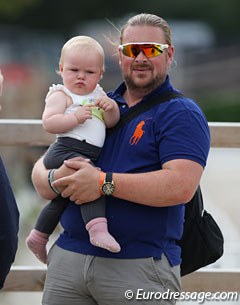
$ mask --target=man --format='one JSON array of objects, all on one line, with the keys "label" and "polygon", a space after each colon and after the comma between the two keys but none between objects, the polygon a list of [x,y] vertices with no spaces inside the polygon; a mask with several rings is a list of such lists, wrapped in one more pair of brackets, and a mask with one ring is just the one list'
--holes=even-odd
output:
[{"label": "man", "polygon": [[[10,270],[11,266],[14,261],[17,248],[18,240],[19,218],[19,214],[15,199],[3,164],[1,157],[0,159],[0,290],[3,286],[6,278]],[[0,70],[0,96],[2,92],[3,77]]]},{"label": "man", "polygon": [[[184,212],[184,204],[192,198],[200,181],[201,176],[206,163],[210,145],[210,139],[208,125],[204,115],[197,105],[188,98],[179,97],[155,106],[136,117],[112,134],[108,136],[98,163],[101,171],[93,167],[88,163],[80,160],[69,160],[59,169],[55,171],[50,183],[53,187],[62,191],[62,197],[70,197],[71,202],[63,214],[61,222],[64,230],[51,251],[49,257],[49,263],[43,299],[43,305],[64,304],[105,304],[175,304],[177,297],[172,294],[180,291],[180,274],[181,252],[176,242],[182,235]],[[125,81],[114,91],[108,95],[118,102],[121,113],[127,112],[138,104],[146,104],[154,98],[160,97],[169,92],[176,92],[170,82],[167,72],[173,60],[174,50],[171,40],[171,31],[166,21],[158,16],[147,14],[139,14],[129,19],[121,31],[119,50],[119,64]],[[90,245],[82,219],[77,210],[76,204],[83,204],[96,199],[105,194],[107,201],[107,217],[110,232],[121,245],[121,251],[115,255]],[[39,194],[50,200],[56,196],[46,181],[49,173],[44,167],[41,158],[36,164],[33,171],[33,182]]]}]

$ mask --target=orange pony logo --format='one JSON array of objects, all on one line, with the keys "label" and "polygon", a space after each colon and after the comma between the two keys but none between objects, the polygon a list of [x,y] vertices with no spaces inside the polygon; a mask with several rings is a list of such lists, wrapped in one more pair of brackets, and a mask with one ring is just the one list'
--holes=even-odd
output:
[{"label": "orange pony logo", "polygon": [[130,139],[129,142],[132,145],[136,145],[142,137],[145,131],[141,128],[145,125],[145,122],[143,121],[141,121],[137,126],[134,132],[134,133]]}]

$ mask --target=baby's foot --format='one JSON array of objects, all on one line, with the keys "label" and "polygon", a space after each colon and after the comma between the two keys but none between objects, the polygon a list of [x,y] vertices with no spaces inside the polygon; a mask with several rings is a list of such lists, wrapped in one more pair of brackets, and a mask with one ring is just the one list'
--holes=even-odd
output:
[{"label": "baby's foot", "polygon": [[107,250],[115,253],[120,252],[121,249],[120,246],[112,236],[108,233],[105,233],[99,232],[96,234],[90,234],[90,242],[95,246],[106,249]]},{"label": "baby's foot", "polygon": [[34,229],[30,232],[30,233],[26,240],[26,243],[28,247],[41,262],[45,264],[47,261],[47,254],[46,245],[48,241],[48,237],[49,235],[38,231]]},{"label": "baby's foot", "polygon": [[110,233],[108,231],[106,218],[102,217],[97,218],[91,220],[91,221],[87,223],[86,228],[88,230],[90,238],[90,242],[95,246],[108,250],[115,253],[120,252],[121,248],[120,246]]}]

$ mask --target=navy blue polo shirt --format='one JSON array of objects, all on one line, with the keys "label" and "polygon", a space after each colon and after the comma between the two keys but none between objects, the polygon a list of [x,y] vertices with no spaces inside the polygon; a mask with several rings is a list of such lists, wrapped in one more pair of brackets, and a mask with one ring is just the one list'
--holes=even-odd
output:
[{"label": "navy blue polo shirt", "polygon": [[[135,118],[125,126],[107,137],[98,162],[103,171],[109,171],[117,173],[142,173],[161,169],[165,162],[176,159],[186,159],[194,161],[205,167],[210,145],[210,135],[207,121],[201,110],[195,102],[185,97],[180,97],[156,106]],[[112,197],[107,197],[106,215],[110,232],[121,245],[121,252],[113,253],[91,245],[80,214],[74,204],[69,204],[62,217],[62,224],[65,230],[58,241],[58,245],[69,250],[91,255],[118,258],[139,258],[148,257],[161,258],[162,252],[166,255],[171,265],[181,264],[180,249],[175,241],[181,238],[183,228],[184,204],[168,207],[153,207],[142,205]],[[109,96],[118,102],[121,113],[128,111],[128,107],[122,96],[126,88],[124,82],[114,91],[109,93]],[[140,103],[147,103],[151,98],[169,91],[175,91],[167,78],[164,84],[145,97]]]}]

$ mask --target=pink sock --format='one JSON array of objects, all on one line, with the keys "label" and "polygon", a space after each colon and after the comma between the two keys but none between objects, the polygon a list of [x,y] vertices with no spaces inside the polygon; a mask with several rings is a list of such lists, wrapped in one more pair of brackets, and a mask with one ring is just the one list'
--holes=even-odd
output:
[{"label": "pink sock", "polygon": [[120,246],[110,233],[108,231],[107,223],[107,219],[103,217],[100,217],[93,219],[86,224],[86,229],[88,230],[90,238],[90,242],[95,246],[106,249],[112,252],[120,252],[121,249]]},{"label": "pink sock", "polygon": [[28,247],[42,263],[46,263],[47,259],[47,255],[46,244],[47,244],[49,235],[45,233],[43,233],[34,229],[30,232],[30,233],[26,240],[26,243]]}]

